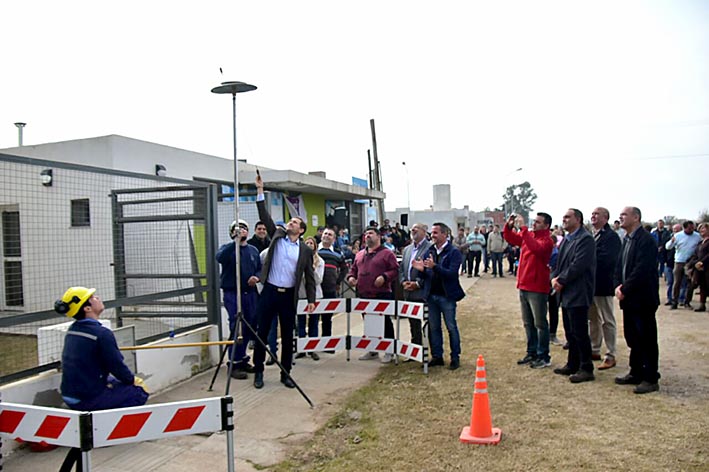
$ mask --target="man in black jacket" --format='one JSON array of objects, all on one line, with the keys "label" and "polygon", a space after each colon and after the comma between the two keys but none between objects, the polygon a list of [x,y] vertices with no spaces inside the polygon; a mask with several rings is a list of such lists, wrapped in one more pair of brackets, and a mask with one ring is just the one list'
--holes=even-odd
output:
[{"label": "man in black jacket", "polygon": [[590,332],[592,347],[592,359],[601,360],[601,345],[604,340],[607,352],[603,361],[598,367],[600,371],[616,366],[616,341],[617,337],[616,322],[614,314],[614,286],[613,279],[618,256],[620,252],[621,242],[608,223],[609,213],[606,208],[598,207],[591,214],[591,221],[596,247],[596,278],[594,299],[589,311]]},{"label": "man in black jacket", "polygon": [[641,211],[635,207],[625,207],[620,214],[621,226],[626,232],[615,273],[615,294],[623,311],[624,331],[625,338],[630,350],[630,374],[614,379],[616,383],[622,385],[637,385],[633,393],[642,394],[659,390],[659,377],[658,365],[659,351],[657,337],[656,311],[659,304],[659,286],[657,274],[657,242],[641,225]]},{"label": "man in black jacket", "polygon": [[[340,286],[348,272],[348,268],[343,255],[334,248],[336,236],[334,230],[326,227],[323,231],[318,253],[324,263],[324,273],[321,285],[324,299],[334,299],[339,297]],[[322,326],[322,336],[331,336],[332,332],[332,313],[326,314],[321,314]]]},{"label": "man in black jacket", "polygon": [[[307,228],[306,224],[300,217],[293,217],[286,224],[285,230],[281,228],[277,229],[266,207],[262,178],[257,173],[256,182],[259,217],[266,225],[271,241],[263,266],[260,279],[264,285],[257,307],[258,335],[261,340],[266,340],[274,317],[278,315],[281,328],[282,343],[281,362],[285,371],[290,372],[292,361],[293,330],[298,298],[298,289],[304,279],[308,305],[306,311],[311,312],[314,308],[315,296],[315,283],[313,265],[313,252],[300,238]],[[263,378],[265,348],[261,343],[257,343],[254,352],[254,387],[258,389],[264,387]],[[288,389],[296,386],[287,374],[281,373],[281,381]]]},{"label": "man in black jacket", "polygon": [[591,358],[591,345],[588,326],[588,311],[593,301],[595,285],[596,253],[594,239],[583,226],[583,213],[577,209],[569,209],[563,217],[563,227],[568,233],[560,246],[557,266],[552,275],[552,287],[558,295],[562,309],[563,321],[569,344],[567,364],[553,371],[561,375],[569,375],[570,382],[575,383],[595,380],[593,372],[594,368]]}]

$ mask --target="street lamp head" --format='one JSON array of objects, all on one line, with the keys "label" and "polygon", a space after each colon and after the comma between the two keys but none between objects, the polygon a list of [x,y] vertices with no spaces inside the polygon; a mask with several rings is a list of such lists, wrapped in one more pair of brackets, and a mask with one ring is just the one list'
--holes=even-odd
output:
[{"label": "street lamp head", "polygon": [[253,85],[242,82],[236,81],[229,81],[223,82],[220,86],[214,87],[211,91],[212,93],[221,94],[233,94],[247,92],[252,91],[257,89],[257,87]]}]

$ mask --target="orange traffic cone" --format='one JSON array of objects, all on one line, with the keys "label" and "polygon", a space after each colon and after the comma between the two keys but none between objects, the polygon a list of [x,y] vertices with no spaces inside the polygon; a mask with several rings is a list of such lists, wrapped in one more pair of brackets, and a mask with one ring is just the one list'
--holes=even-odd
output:
[{"label": "orange traffic cone", "polygon": [[496,444],[500,442],[502,431],[498,428],[492,428],[492,424],[487,387],[485,362],[481,354],[477,360],[476,375],[471,416],[471,422],[469,427],[464,427],[460,436],[461,443],[484,444]]}]

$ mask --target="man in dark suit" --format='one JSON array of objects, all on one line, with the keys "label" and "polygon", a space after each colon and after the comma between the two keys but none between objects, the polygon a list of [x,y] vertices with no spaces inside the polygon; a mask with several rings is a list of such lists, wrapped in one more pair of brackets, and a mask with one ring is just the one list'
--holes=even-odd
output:
[{"label": "man in dark suit", "polygon": [[[261,340],[266,340],[274,317],[279,316],[282,340],[281,363],[286,373],[281,373],[281,381],[288,389],[296,386],[289,375],[292,362],[293,329],[298,298],[298,290],[304,280],[308,304],[306,312],[314,310],[315,294],[315,283],[313,265],[313,252],[300,238],[307,228],[306,224],[300,217],[293,217],[286,224],[285,230],[276,227],[265,204],[262,178],[258,173],[256,178],[257,196],[257,204],[260,220],[265,223],[271,242],[263,266],[260,279],[264,285],[257,307],[258,335]],[[254,387],[258,389],[264,387],[263,379],[265,348],[261,343],[257,343],[254,350]]]},{"label": "man in dark suit", "polygon": [[552,275],[552,287],[559,296],[566,336],[569,343],[568,357],[566,365],[553,371],[561,375],[569,375],[570,382],[575,383],[595,380],[591,352],[591,343],[589,335],[588,314],[589,308],[593,302],[595,287],[596,251],[594,238],[583,226],[583,213],[577,209],[569,209],[563,217],[563,227],[569,233],[560,246],[557,266]]},{"label": "man in dark suit", "polygon": [[[404,299],[408,301],[419,302],[424,302],[423,283],[419,271],[412,266],[412,262],[416,260],[420,260],[427,255],[431,242],[426,239],[426,226],[420,223],[416,223],[411,228],[411,236],[412,240],[410,244],[404,248],[402,261],[399,267],[399,282],[402,286]],[[422,326],[420,320],[409,318],[409,322],[411,331],[411,342],[418,345],[422,345]]]},{"label": "man in dark suit", "polygon": [[614,379],[616,383],[622,385],[636,385],[633,393],[642,394],[658,391],[660,375],[658,369],[659,351],[657,337],[656,311],[660,303],[656,261],[657,255],[657,242],[641,225],[641,211],[635,207],[625,207],[620,214],[621,226],[626,232],[615,274],[615,294],[619,301],[623,314],[625,339],[630,349],[630,374]]}]

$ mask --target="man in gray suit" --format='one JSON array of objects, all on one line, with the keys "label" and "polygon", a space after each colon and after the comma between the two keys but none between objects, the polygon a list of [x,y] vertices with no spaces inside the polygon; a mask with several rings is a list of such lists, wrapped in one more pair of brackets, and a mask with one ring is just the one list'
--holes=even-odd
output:
[{"label": "man in gray suit", "polygon": [[568,233],[560,247],[557,265],[552,275],[552,288],[556,291],[562,310],[564,327],[569,345],[567,364],[554,370],[555,374],[568,375],[571,383],[577,383],[595,380],[590,336],[588,314],[595,292],[596,250],[594,238],[583,226],[583,213],[577,209],[569,209],[563,217],[563,227]]},{"label": "man in gray suit", "polygon": [[[412,266],[412,261],[424,258],[432,243],[426,239],[427,229],[426,225],[419,223],[415,223],[410,230],[411,234],[412,242],[404,248],[402,262],[399,266],[399,282],[403,287],[404,300],[416,302],[425,302],[424,296],[422,291],[423,283],[419,271]],[[411,341],[413,344],[422,345],[422,326],[420,320],[409,318],[409,322],[411,331]]]}]

